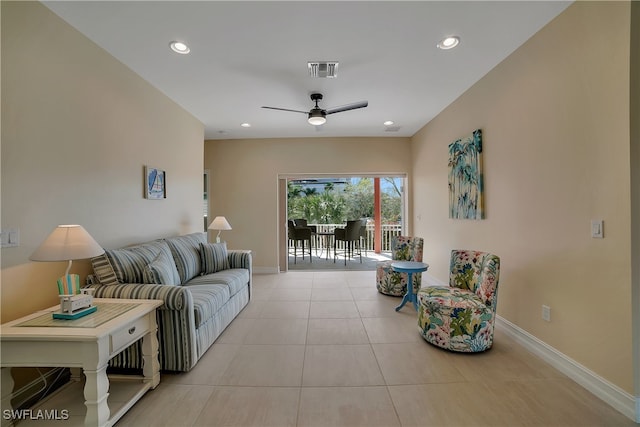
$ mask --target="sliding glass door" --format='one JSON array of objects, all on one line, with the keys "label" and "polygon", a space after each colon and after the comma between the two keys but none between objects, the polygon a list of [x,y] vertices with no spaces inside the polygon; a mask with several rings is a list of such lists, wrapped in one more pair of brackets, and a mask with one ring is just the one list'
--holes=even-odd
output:
[{"label": "sliding glass door", "polygon": [[348,220],[361,219],[366,220],[367,228],[363,242],[364,248],[368,251],[384,252],[390,250],[390,239],[405,232],[406,228],[406,206],[405,191],[406,177],[398,175],[381,176],[377,175],[340,176],[305,175],[284,177],[280,177],[280,216],[283,229],[280,233],[280,262],[281,270],[286,271],[287,267],[283,268],[288,262],[288,240],[286,236],[286,225],[288,219],[305,219],[309,225],[314,225],[319,232],[330,232],[337,227],[343,227]]}]

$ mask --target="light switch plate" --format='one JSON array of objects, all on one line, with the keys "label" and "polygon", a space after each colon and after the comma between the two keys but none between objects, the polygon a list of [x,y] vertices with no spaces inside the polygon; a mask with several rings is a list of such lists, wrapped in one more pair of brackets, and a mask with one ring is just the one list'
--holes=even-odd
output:
[{"label": "light switch plate", "polygon": [[1,247],[15,247],[19,246],[20,242],[20,236],[19,229],[15,228],[8,228],[0,230],[0,241]]},{"label": "light switch plate", "polygon": [[591,237],[594,238],[603,238],[604,236],[603,228],[604,224],[603,225],[603,220],[591,220]]}]

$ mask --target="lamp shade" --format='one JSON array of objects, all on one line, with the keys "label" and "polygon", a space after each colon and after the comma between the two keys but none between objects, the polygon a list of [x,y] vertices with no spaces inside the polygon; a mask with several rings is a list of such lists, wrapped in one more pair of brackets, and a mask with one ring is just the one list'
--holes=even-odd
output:
[{"label": "lamp shade", "polygon": [[66,261],[90,258],[100,255],[104,252],[103,248],[99,245],[83,227],[79,225],[59,225],[54,230],[34,252],[29,258],[34,261]]},{"label": "lamp shade", "polygon": [[208,229],[215,230],[231,230],[232,228],[224,216],[217,216],[217,218],[216,216],[210,225],[209,225]]}]

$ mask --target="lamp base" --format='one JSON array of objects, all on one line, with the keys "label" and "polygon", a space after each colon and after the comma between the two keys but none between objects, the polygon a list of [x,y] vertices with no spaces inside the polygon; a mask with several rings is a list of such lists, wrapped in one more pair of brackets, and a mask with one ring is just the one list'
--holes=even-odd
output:
[{"label": "lamp base", "polygon": [[72,320],[77,319],[97,311],[97,306],[92,306],[87,308],[75,311],[71,313],[57,312],[52,313],[53,318],[56,319]]},{"label": "lamp base", "polygon": [[82,309],[92,306],[93,300],[93,293],[94,289],[89,288],[87,289],[81,289],[79,294],[71,295],[59,295],[61,303],[60,304],[60,312],[64,313],[71,314]]}]

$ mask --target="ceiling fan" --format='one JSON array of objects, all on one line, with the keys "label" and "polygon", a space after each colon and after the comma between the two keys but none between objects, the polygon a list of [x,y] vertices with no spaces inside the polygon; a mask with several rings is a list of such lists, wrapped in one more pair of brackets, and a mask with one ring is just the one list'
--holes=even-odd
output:
[{"label": "ceiling fan", "polygon": [[264,106],[261,108],[295,112],[308,114],[308,123],[315,126],[323,125],[326,121],[326,116],[330,114],[356,109],[363,108],[368,106],[368,101],[362,101],[345,105],[343,106],[325,110],[318,106],[318,101],[323,100],[323,95],[319,93],[312,93],[310,96],[311,100],[315,102],[315,106],[309,112],[305,111],[273,107]]}]

